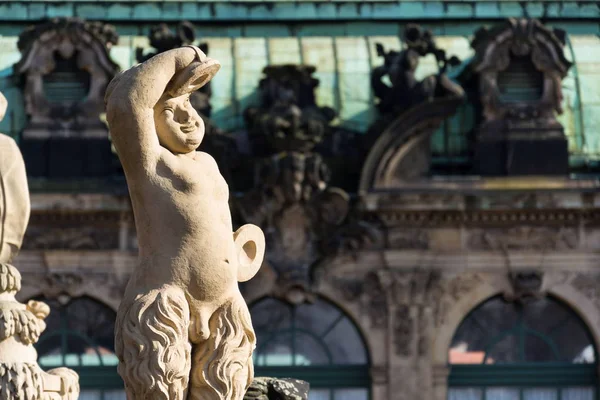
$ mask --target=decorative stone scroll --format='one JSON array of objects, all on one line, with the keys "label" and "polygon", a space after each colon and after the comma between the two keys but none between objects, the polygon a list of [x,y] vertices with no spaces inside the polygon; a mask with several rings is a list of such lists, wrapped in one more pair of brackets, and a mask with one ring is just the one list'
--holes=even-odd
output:
[{"label": "decorative stone scroll", "polygon": [[250,280],[261,266],[265,248],[263,231],[253,225],[245,225],[233,232],[229,203],[229,190],[212,156],[196,150],[204,138],[204,123],[190,102],[190,95],[209,81],[220,68],[218,61],[209,58],[197,47],[187,46],[161,53],[117,76],[110,84],[106,93],[107,119],[113,141],[127,178],[139,242],[139,263],[132,275],[118,310],[115,331],[115,347],[119,362],[118,370],[124,381],[129,399],[184,400],[242,400],[253,378],[252,355],[256,340],[247,306],[239,290],[238,283]]},{"label": "decorative stone scroll", "polygon": [[108,83],[118,71],[120,67],[109,57],[109,50],[118,40],[118,36],[113,26],[97,22],[89,22],[76,18],[56,18],[27,29],[19,36],[18,47],[23,57],[14,67],[15,72],[23,81],[26,111],[30,119],[22,134],[24,138],[43,138],[58,137],[81,138],[107,138],[106,126],[100,119],[100,115],[103,111],[103,95]]},{"label": "decorative stone scroll", "polygon": [[[37,342],[46,326],[44,320],[50,311],[48,306],[42,302],[30,301],[25,305],[16,300],[15,296],[21,288],[21,276],[18,270],[9,264],[20,249],[23,236],[29,219],[30,203],[24,164],[23,159],[13,138],[0,134],[0,398],[9,400],[76,400],[79,393],[78,375],[67,368],[60,368],[45,372],[37,365],[37,353],[33,345]],[[4,116],[7,104],[5,97],[0,92],[0,119]]]}]

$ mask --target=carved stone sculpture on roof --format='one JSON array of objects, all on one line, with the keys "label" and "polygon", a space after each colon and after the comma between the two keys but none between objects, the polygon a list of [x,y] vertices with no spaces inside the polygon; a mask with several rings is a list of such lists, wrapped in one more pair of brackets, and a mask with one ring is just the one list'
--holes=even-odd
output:
[{"label": "carved stone sculpture on roof", "polygon": [[[431,100],[435,97],[454,96],[463,97],[463,89],[447,77],[446,72],[448,66],[457,66],[460,62],[455,56],[447,58],[444,50],[438,48],[430,31],[424,30],[417,25],[409,24],[404,31],[404,41],[407,47],[400,52],[391,50],[386,52],[382,45],[377,42],[376,46],[378,55],[384,58],[384,65],[375,68],[371,74],[371,82],[375,95],[379,99],[378,108],[383,116],[391,113],[395,116],[420,103]],[[416,79],[415,75],[420,58],[430,54],[434,55],[439,67],[439,73],[427,77],[420,81]],[[384,81],[384,77],[388,78],[391,86]]]},{"label": "carved stone sculpture on roof", "polygon": [[476,151],[476,164],[480,173],[497,175],[512,174],[566,174],[568,169],[568,146],[562,125],[556,120],[556,113],[562,113],[562,82],[572,64],[565,58],[564,49],[566,41],[566,31],[547,27],[537,20],[521,19],[510,19],[491,28],[482,28],[477,31],[471,44],[476,53],[469,67],[478,75],[483,124],[479,127]]},{"label": "carved stone sculpture on roof", "polygon": [[[319,81],[313,77],[315,67],[295,65],[267,66],[264,71],[265,77],[259,84],[261,106],[248,108],[245,113],[248,135],[255,161],[255,187],[243,195],[235,204],[241,219],[261,226],[266,233],[269,251],[266,256],[267,263],[274,271],[271,288],[284,297],[292,292],[290,288],[297,288],[301,291],[308,289],[310,266],[322,256],[322,243],[346,218],[350,208],[349,195],[339,188],[329,187],[330,171],[323,157],[316,151],[316,147],[331,131],[330,122],[336,115],[330,108],[316,106],[314,91]],[[267,290],[266,285],[261,284],[260,290]],[[297,296],[298,301],[304,300],[303,296]],[[266,274],[269,268],[263,268]],[[247,286],[245,290],[253,290]]]},{"label": "carved stone sculpture on roof", "polygon": [[[24,161],[14,139],[0,133],[0,386],[3,399],[14,400],[32,400],[45,399],[76,400],[79,393],[78,375],[67,368],[60,368],[45,372],[37,365],[37,352],[33,346],[38,340],[46,327],[44,320],[49,314],[49,307],[44,303],[33,301],[21,305],[14,296],[21,290],[21,276],[18,270],[10,264],[19,251],[29,218],[30,210],[30,203]],[[0,92],[0,121],[5,114],[7,103],[4,97]]]},{"label": "carved stone sculpture on roof", "polygon": [[[391,187],[404,181],[422,178],[428,173],[430,162],[430,137],[444,120],[454,115],[466,97],[463,88],[448,77],[447,68],[461,64],[457,57],[447,57],[444,50],[437,48],[432,33],[410,23],[406,28],[404,34],[405,49],[401,51],[385,51],[381,44],[376,45],[378,55],[384,57],[384,64],[374,69],[371,75],[371,83],[375,95],[379,100],[378,108],[381,116],[372,125],[365,136],[363,147],[368,153],[364,155],[364,161],[359,191],[363,191],[375,187]],[[438,72],[419,81],[415,77],[420,58],[429,54],[434,54],[438,65]]]},{"label": "carved stone sculpture on roof", "polygon": [[106,138],[108,129],[100,119],[103,108],[103,93],[108,83],[118,71],[120,67],[109,57],[109,50],[118,40],[118,36],[113,26],[97,22],[89,22],[76,18],[56,18],[26,29],[19,37],[18,46],[23,58],[13,67],[15,72],[23,81],[25,104],[29,120],[22,134],[24,138],[74,137],[81,138]]}]

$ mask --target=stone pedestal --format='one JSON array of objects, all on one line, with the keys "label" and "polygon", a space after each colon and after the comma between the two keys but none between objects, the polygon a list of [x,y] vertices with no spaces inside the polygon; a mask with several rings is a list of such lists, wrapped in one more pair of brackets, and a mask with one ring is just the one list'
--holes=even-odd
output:
[{"label": "stone pedestal", "polygon": [[488,124],[482,129],[475,148],[475,166],[477,174],[485,176],[552,175],[567,175],[569,166],[568,142],[561,126],[549,129],[532,126],[521,126],[517,124],[512,124],[508,121],[500,121],[496,124]]}]

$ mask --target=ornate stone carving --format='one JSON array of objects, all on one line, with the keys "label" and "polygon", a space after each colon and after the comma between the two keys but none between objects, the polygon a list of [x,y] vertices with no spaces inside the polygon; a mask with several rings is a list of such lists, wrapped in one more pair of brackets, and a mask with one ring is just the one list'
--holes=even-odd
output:
[{"label": "ornate stone carving", "polygon": [[475,229],[470,235],[468,242],[469,249],[486,251],[493,250],[527,250],[531,251],[558,250],[569,250],[577,248],[579,242],[577,228],[565,227],[556,228],[552,227],[522,226],[524,225],[510,228],[495,228]]},{"label": "ornate stone carving", "polygon": [[[475,51],[475,58],[471,64],[480,77],[480,87],[482,98],[483,114],[487,122],[508,118],[515,119],[531,119],[544,118],[548,124],[556,123],[555,112],[562,113],[562,81],[572,64],[566,58],[563,51],[567,33],[559,28],[551,29],[535,19],[510,19],[491,28],[483,27],[476,32],[471,45]],[[531,102],[508,103],[500,98],[503,94],[499,85],[499,75],[510,67],[514,59],[520,57],[525,57],[531,61],[536,69],[542,72],[544,83],[539,100]]]},{"label": "ornate stone carving", "polygon": [[249,107],[245,112],[249,136],[252,144],[253,154],[260,156],[270,156],[279,152],[296,152],[305,153],[309,152],[331,132],[329,124],[334,118],[336,114],[334,110],[328,107],[320,107],[316,105],[314,89],[318,86],[319,81],[311,75],[317,70],[312,66],[289,65],[268,66],[263,71],[266,76],[259,82],[259,90],[261,94],[261,107]]},{"label": "ornate stone carving", "polygon": [[362,306],[369,317],[372,327],[376,329],[384,328],[387,324],[389,311],[388,290],[391,279],[386,279],[388,276],[387,271],[372,271],[362,278],[350,278],[331,276],[327,278],[346,301],[351,302],[358,301]]},{"label": "ornate stone carving", "polygon": [[525,19],[510,19],[492,28],[482,28],[476,32],[472,44],[475,54],[470,66],[478,76],[484,122],[479,129],[476,151],[476,165],[482,174],[566,174],[568,167],[568,148],[563,129],[554,114],[561,113],[562,93],[562,81],[571,66],[564,53],[566,35],[564,31],[547,27],[537,20]]},{"label": "ornate stone carving", "polygon": [[[564,208],[562,209],[515,209],[493,210],[434,210],[378,209],[376,215],[387,225],[414,227],[416,223],[421,227],[454,227],[461,224],[466,224],[473,228],[478,227],[486,228],[495,227],[503,227],[502,233],[518,224],[544,225],[554,227],[558,225],[565,227],[565,232],[572,232],[570,228],[581,223],[590,223],[600,220],[600,212],[594,209],[586,209]],[[474,235],[480,235],[481,231],[474,230]]]},{"label": "ornate stone carving", "polygon": [[425,250],[429,248],[429,235],[427,230],[415,228],[396,227],[388,230],[388,237],[389,247],[395,249]]},{"label": "ornate stone carving", "polygon": [[4,399],[38,400],[39,399],[76,400],[79,395],[79,388],[78,377],[76,373],[66,368],[58,368],[45,372],[37,365],[37,354],[33,346],[39,339],[46,326],[44,320],[48,315],[50,311],[49,307],[42,302],[30,301],[25,305],[16,301],[15,296],[21,287],[21,275],[12,265],[2,263],[0,259],[0,391]]},{"label": "ornate stone carving", "polygon": [[437,271],[430,271],[417,269],[412,271],[394,271],[389,278],[392,282],[390,290],[395,305],[394,326],[394,341],[396,354],[404,357],[415,356],[421,354],[426,354],[429,340],[433,326],[431,318],[432,310],[436,308],[439,301],[442,287],[441,274]]},{"label": "ornate stone carving", "polygon": [[255,378],[245,395],[243,400],[308,400],[309,389],[309,385],[307,382],[294,379],[289,379],[258,377],[260,378]]},{"label": "ornate stone carving", "polygon": [[434,311],[434,323],[436,327],[444,324],[446,320],[446,315],[449,309],[464,295],[482,283],[483,283],[483,279],[479,273],[473,272],[463,272],[451,277],[446,278],[440,283],[439,287],[436,291],[436,302],[431,304],[438,304]]},{"label": "ornate stone carving", "polygon": [[[373,69],[371,76],[371,82],[375,95],[379,100],[378,109],[382,115],[392,114],[396,116],[416,105],[427,101],[431,101],[436,97],[455,96],[461,98],[464,94],[464,90],[445,75],[448,67],[460,64],[460,60],[455,56],[447,58],[445,51],[436,46],[432,33],[428,30],[423,30],[420,26],[413,24],[408,24],[404,32],[404,41],[407,47],[401,51],[386,51],[380,43],[376,44],[377,54],[384,59],[384,65]],[[439,67],[439,73],[425,78],[421,81],[416,80],[415,74],[420,58],[429,54],[434,54]],[[391,86],[385,82],[384,77],[389,80]]]},{"label": "ornate stone carving", "polygon": [[410,306],[406,304],[401,304],[396,307],[394,319],[394,342],[396,354],[403,356],[409,356],[412,352],[414,333],[414,324],[415,322],[411,312]]},{"label": "ornate stone carving", "polygon": [[544,274],[539,271],[517,271],[509,273],[509,278],[512,288],[512,293],[505,293],[504,296],[508,301],[514,301],[525,302],[544,297],[545,293],[542,292],[542,287]]},{"label": "ornate stone carving", "polygon": [[589,273],[581,273],[575,274],[571,277],[570,284],[582,293],[594,303],[599,310],[600,308],[600,274],[595,272],[591,272]]},{"label": "ornate stone carving", "polygon": [[30,119],[23,132],[23,138],[75,137],[80,138],[107,138],[106,126],[100,119],[100,115],[103,111],[103,94],[108,83],[119,70],[118,65],[110,59],[109,52],[110,47],[117,43],[118,37],[114,27],[96,22],[88,22],[75,18],[56,18],[27,29],[19,36],[18,47],[23,57],[15,66],[14,71],[23,79],[26,111]]},{"label": "ornate stone carving", "polygon": [[[364,147],[369,150],[364,164],[360,182],[360,191],[366,191],[372,188],[388,188],[402,182],[424,177],[429,170],[430,160],[430,137],[445,119],[453,115],[463,101],[465,93],[461,86],[451,81],[446,74],[447,67],[461,63],[456,57],[447,58],[444,51],[436,47],[431,32],[422,30],[418,25],[409,24],[405,31],[406,49],[399,52],[395,51],[385,52],[381,44],[377,44],[377,53],[384,58],[384,65],[374,69],[371,76],[371,82],[375,95],[380,100],[378,106],[381,116],[368,130]],[[427,77],[420,82],[415,79],[415,72],[419,62],[419,58],[432,53],[436,58],[439,69],[437,74]],[[392,85],[385,83],[385,77]]]},{"label": "ornate stone carving", "polygon": [[115,332],[116,353],[119,358],[119,372],[124,381],[128,397],[138,399],[196,399],[241,400],[253,379],[252,353],[256,342],[247,306],[237,284],[251,279],[257,272],[263,260],[265,246],[264,235],[257,226],[246,225],[233,232],[228,200],[229,190],[212,156],[196,150],[205,135],[202,120],[190,103],[189,96],[211,79],[220,67],[218,61],[210,59],[197,47],[188,46],[164,52],[126,71],[111,82],[106,93],[107,118],[114,144],[125,172],[131,197],[139,243],[139,263],[133,273],[118,311]]},{"label": "ornate stone carving", "polygon": [[267,256],[269,263],[278,274],[278,284],[307,286],[309,282],[309,269],[323,254],[322,247],[347,216],[350,206],[349,197],[342,189],[329,187],[330,172],[322,156],[314,149],[330,131],[329,123],[335,115],[331,109],[317,106],[315,102],[314,89],[319,82],[312,77],[314,67],[290,65],[266,67],[264,71],[266,77],[260,82],[261,106],[249,108],[245,113],[253,155],[257,158],[255,188],[244,194],[235,204],[243,221],[260,225],[266,233],[269,249]]}]

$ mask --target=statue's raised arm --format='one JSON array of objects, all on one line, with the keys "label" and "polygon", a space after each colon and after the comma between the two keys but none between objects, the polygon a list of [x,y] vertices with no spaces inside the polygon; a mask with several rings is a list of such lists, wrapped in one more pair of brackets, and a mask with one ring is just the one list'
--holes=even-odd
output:
[{"label": "statue's raised arm", "polygon": [[[187,107],[188,99],[189,94],[203,86],[213,77],[220,67],[217,61],[209,58],[196,46],[186,46],[156,55],[147,61],[123,72],[112,80],[108,87],[105,95],[106,113],[112,139],[127,175],[136,174],[140,167],[147,171],[153,169],[160,155],[161,147],[168,148],[174,153],[188,153],[191,145],[197,147],[199,143],[176,143],[170,134],[164,134],[165,130],[173,130],[173,125],[184,125],[188,122],[177,112],[178,106]],[[168,118],[161,119],[166,126],[155,126],[155,116],[161,113],[168,113]]]}]

